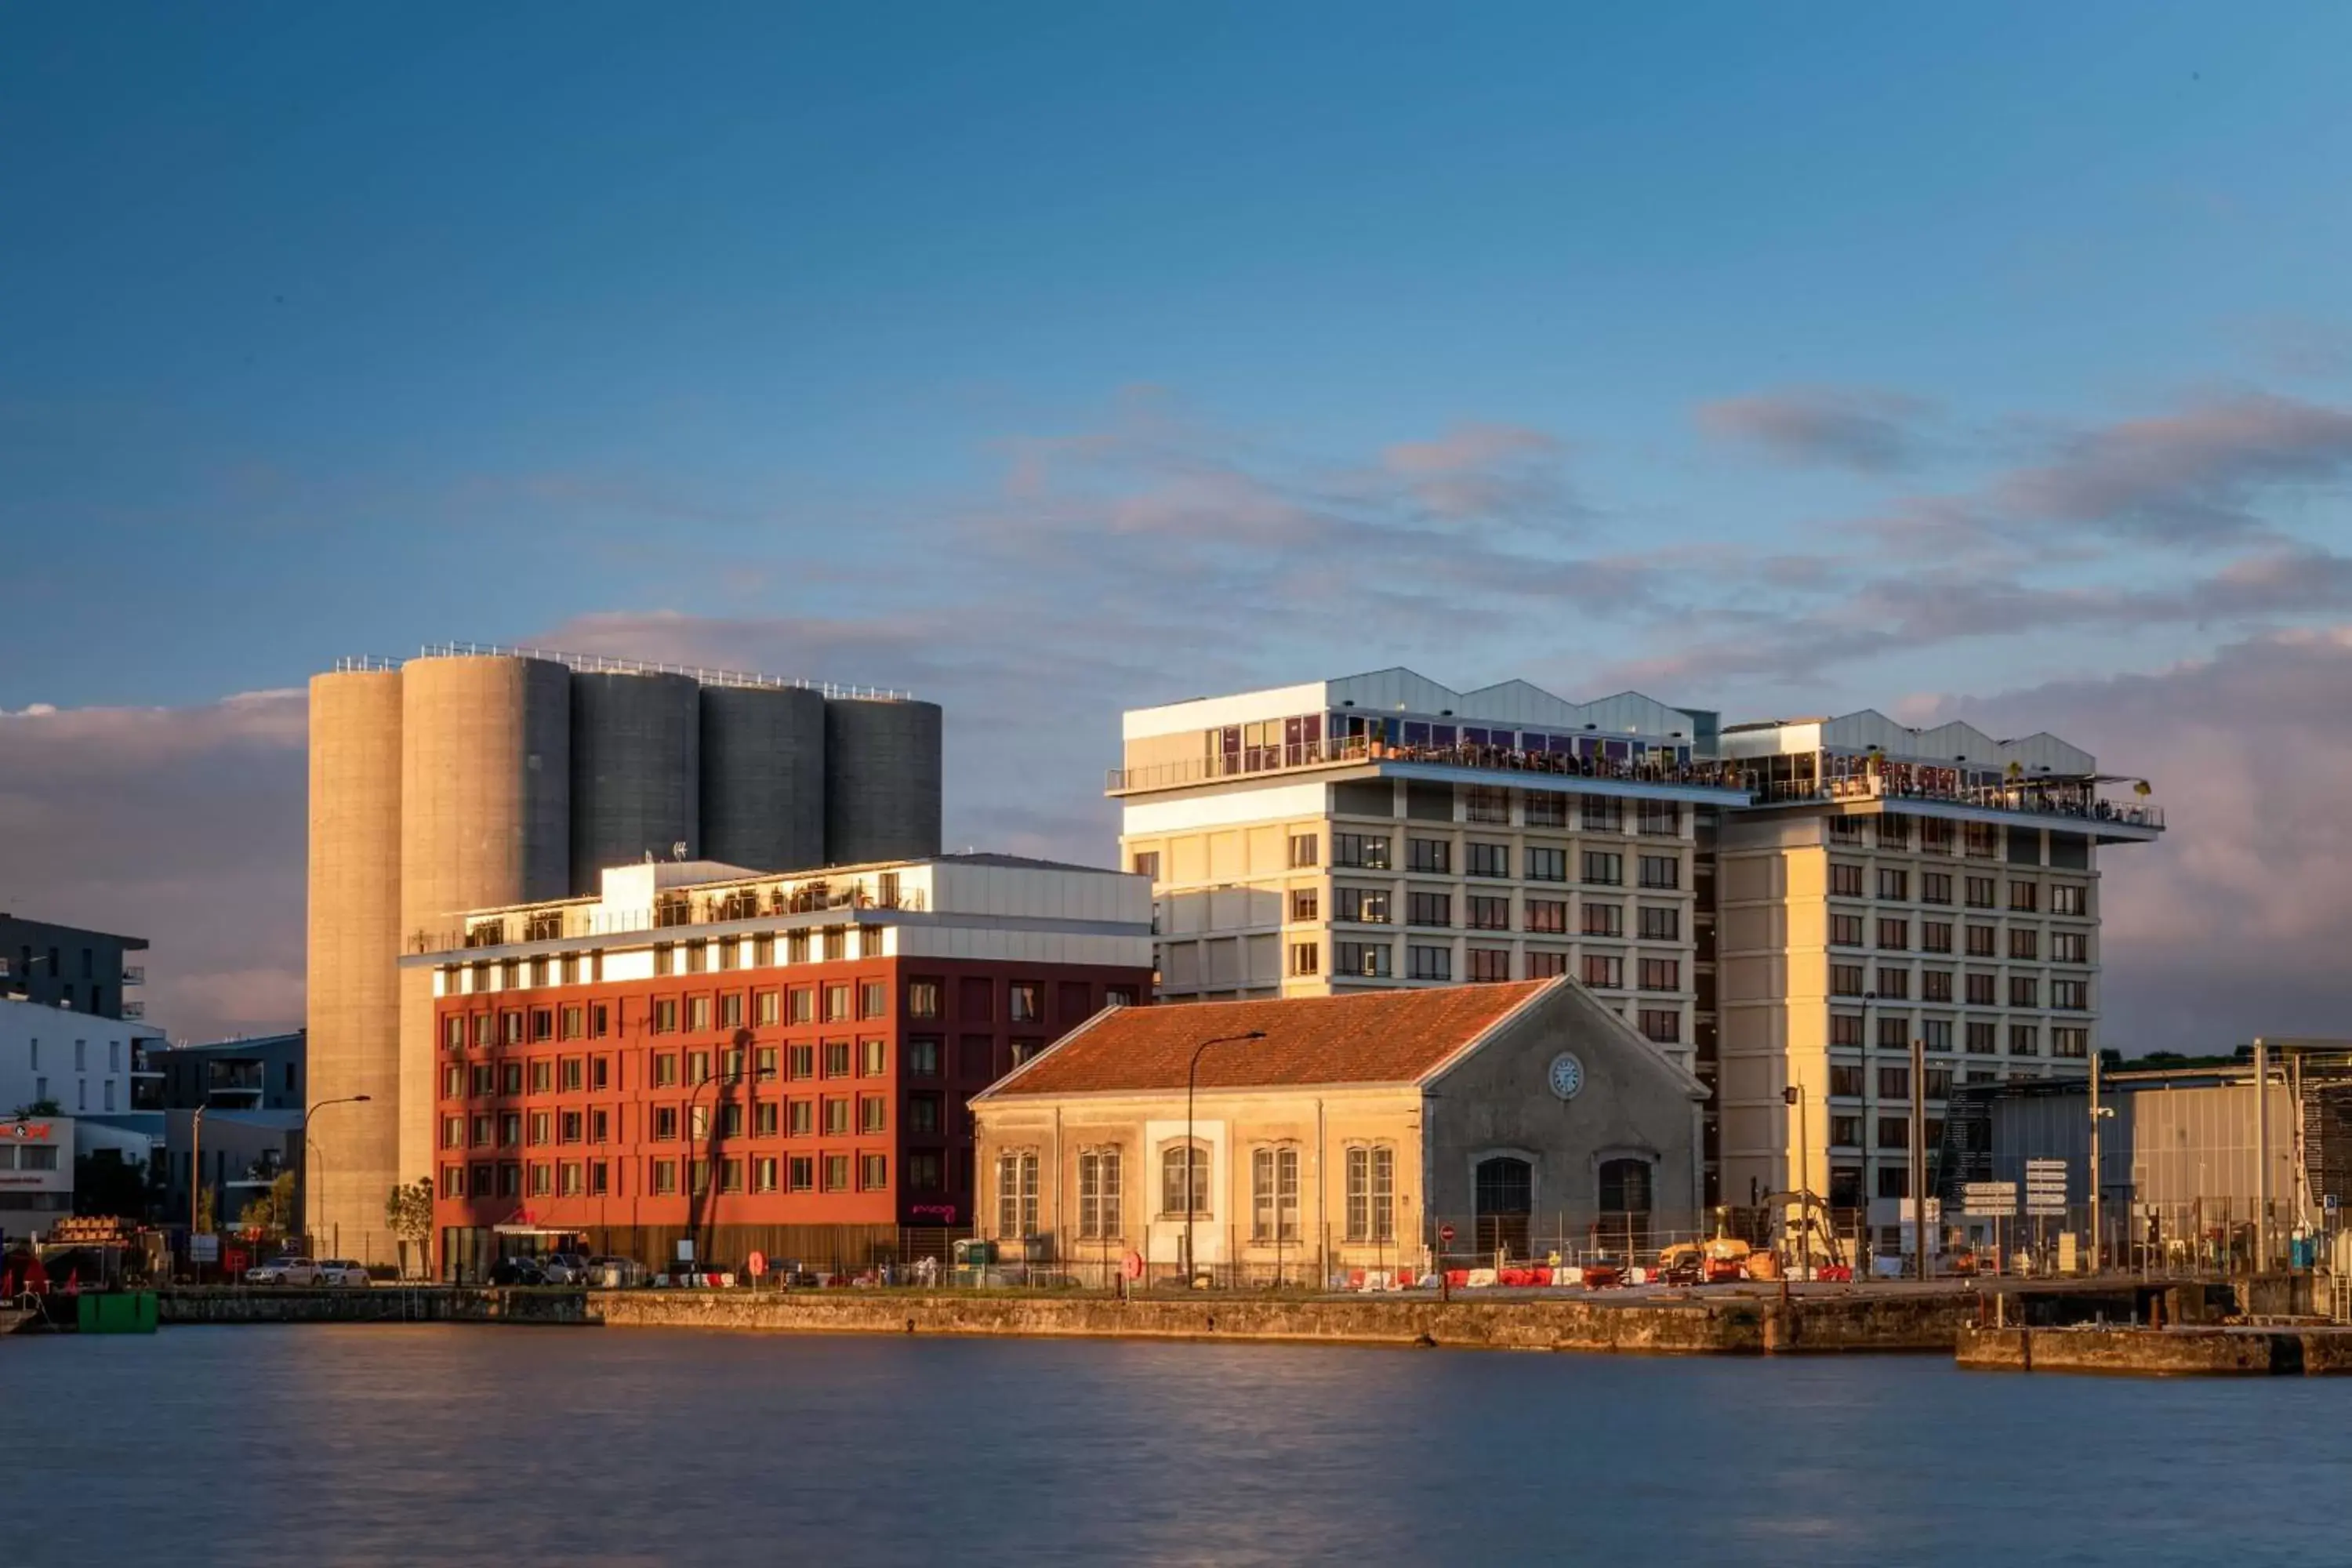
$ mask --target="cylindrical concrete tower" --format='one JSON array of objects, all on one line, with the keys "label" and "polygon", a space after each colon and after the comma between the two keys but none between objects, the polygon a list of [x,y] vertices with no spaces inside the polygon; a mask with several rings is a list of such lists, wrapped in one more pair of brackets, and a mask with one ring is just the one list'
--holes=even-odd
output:
[{"label": "cylindrical concrete tower", "polygon": [[937,855],[941,840],[941,710],[935,704],[908,700],[877,699],[829,699],[825,704],[825,859],[836,866]]},{"label": "cylindrical concrete tower", "polygon": [[701,752],[700,686],[692,677],[677,674],[574,672],[571,679],[571,890],[574,895],[597,892],[604,868],[641,860],[647,852],[667,860],[682,843],[689,858],[704,855],[699,828]]},{"label": "cylindrical concrete tower", "polygon": [[310,686],[309,749],[307,992],[307,1094],[310,1103],[369,1096],[367,1103],[339,1105],[322,1112],[305,1157],[303,1225],[315,1247],[393,1262],[394,1240],[384,1224],[385,1196],[398,1178],[399,1049],[396,957],[401,944],[400,870],[401,867],[403,681],[397,668],[346,670],[315,676]]},{"label": "cylindrical concrete tower", "polygon": [[796,687],[711,686],[701,689],[701,852],[709,859],[757,870],[792,870],[815,867],[825,863],[825,702],[816,691]]},{"label": "cylindrical concrete tower", "polygon": [[[461,655],[413,658],[403,668],[401,918],[403,940],[422,930],[444,938],[456,914],[476,909],[566,897],[570,889],[571,674],[561,663],[520,657]],[[411,1180],[433,1170],[436,1079],[429,971],[403,971],[400,983],[400,1166]]]}]

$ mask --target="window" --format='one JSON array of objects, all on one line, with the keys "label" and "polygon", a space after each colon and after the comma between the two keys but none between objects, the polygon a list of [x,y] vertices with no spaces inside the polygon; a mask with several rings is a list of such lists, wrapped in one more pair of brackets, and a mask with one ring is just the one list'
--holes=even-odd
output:
[{"label": "window", "polygon": [[1391,868],[1389,836],[1341,833],[1334,835],[1334,863],[1339,866],[1360,868],[1384,870]]},{"label": "window", "polygon": [[1586,901],[1582,908],[1582,932],[1588,936],[1615,938],[1622,936],[1622,907],[1613,903]]},{"label": "window", "polygon": [[1839,1064],[1830,1068],[1830,1094],[1834,1097],[1861,1097],[1864,1093],[1864,1070],[1859,1065]]},{"label": "window", "polygon": [[[463,1048],[465,1036],[465,1018],[460,1015],[452,1014],[445,1016],[443,1023],[444,1047],[453,1050]],[[34,1045],[33,1066],[37,1067],[37,1041]]]},{"label": "window", "polygon": [[807,1025],[814,1020],[814,994],[812,987],[793,987],[788,994],[787,1022],[793,1025]]},{"label": "window", "polygon": [[[676,973],[676,964],[674,944],[667,942],[657,942],[653,945],[654,970],[656,976],[666,976]],[[661,923],[675,923],[664,919]]]},{"label": "window", "polygon": [[753,1137],[771,1138],[777,1136],[780,1131],[781,1117],[778,1101],[772,1100],[755,1101],[753,1109]]},{"label": "window", "polygon": [[1969,1005],[1988,1006],[1996,1005],[1996,976],[1989,973],[1970,972],[1965,977],[1965,1000]]},{"label": "window", "polygon": [[1582,856],[1582,880],[1585,884],[1602,886],[1617,886],[1622,883],[1622,857],[1614,852],[1586,850]]},{"label": "window", "polygon": [[1864,968],[1858,964],[1832,964],[1830,969],[1830,991],[1833,996],[1862,996],[1866,990]]},{"label": "window", "polygon": [[851,1106],[848,1098],[833,1097],[824,1100],[824,1132],[829,1136],[845,1135],[850,1131],[851,1117]]},{"label": "window", "polygon": [[851,1069],[851,1047],[847,1041],[829,1041],[824,1043],[824,1077],[829,1078],[844,1078],[849,1076]]},{"label": "window", "polygon": [[1580,825],[1584,831],[1618,833],[1623,831],[1622,799],[1612,796],[1586,795],[1580,798]]},{"label": "window", "polygon": [[915,1019],[936,1019],[940,1016],[941,986],[938,980],[919,979],[910,981],[908,987],[906,1016]]},{"label": "window", "polygon": [[1504,982],[1510,979],[1510,953],[1508,948],[1489,948],[1472,946],[1466,952],[1466,980],[1475,983]]},{"label": "window", "polygon": [[709,944],[707,939],[695,938],[685,943],[686,969],[689,973],[698,973],[707,972],[709,968]]},{"label": "window", "polygon": [[1289,918],[1294,921],[1312,921],[1319,919],[1319,889],[1310,887],[1292,889],[1289,896]]},{"label": "window", "polygon": [[1864,838],[1864,823],[1860,817],[1843,816],[1831,819],[1827,826],[1830,843],[1860,846]]},{"label": "window", "polygon": [[585,1031],[585,1015],[583,1006],[577,1004],[564,1005],[560,1011],[560,1037],[567,1040],[581,1038]]},{"label": "window", "polygon": [[762,1193],[772,1193],[777,1190],[779,1162],[773,1156],[761,1156],[752,1161],[753,1191]]},{"label": "window", "polygon": [[1564,900],[1529,898],[1525,903],[1525,928],[1528,932],[1549,934],[1565,934],[1568,929],[1568,903]]},{"label": "window", "polygon": [[1290,835],[1288,841],[1288,864],[1291,868],[1315,868],[1319,862],[1319,835],[1310,833]]},{"label": "window", "polygon": [[2030,928],[2011,928],[2009,933],[2009,955],[2011,959],[2034,960],[2039,958],[2039,931]]},{"label": "window", "polygon": [[806,1079],[814,1077],[814,1047],[808,1044],[794,1044],[787,1047],[787,1060],[789,1075],[793,1079]]},{"label": "window", "polygon": [[814,1132],[814,1101],[803,1099],[790,1101],[787,1121],[788,1136],[808,1136]]},{"label": "window", "polygon": [[1289,949],[1289,973],[1294,976],[1314,976],[1319,973],[1320,949],[1318,942],[1292,942]]},{"label": "window", "polygon": [[[1948,1068],[1929,1068],[1925,1072],[1923,1089],[1924,1097],[1930,1100],[1948,1099],[1953,1094],[1953,1071]],[[1927,1141],[1931,1145],[1940,1142],[1940,1123],[1932,1121],[1926,1124],[1925,1131],[1928,1133]]]},{"label": "window", "polygon": [[1680,936],[1679,909],[1673,907],[1643,906],[1638,910],[1639,936],[1645,941],[1678,941]]},{"label": "window", "polygon": [[754,967],[772,967],[776,961],[776,938],[773,932],[760,932],[751,937],[751,962]]},{"label": "window", "polygon": [[2009,1005],[2016,1007],[2033,1007],[2039,1005],[2039,981],[2035,976],[2017,975],[2010,977],[2009,993]]},{"label": "window", "polygon": [[1909,921],[1899,917],[1894,918],[1882,918],[1877,921],[1876,944],[1882,950],[1903,951],[1909,948]]},{"label": "window", "polygon": [[2050,889],[2050,912],[2054,915],[2080,917],[2087,912],[2087,888],[2078,884],[2053,884]]},{"label": "window", "polygon": [[859,1189],[870,1192],[885,1190],[887,1186],[887,1155],[869,1152],[859,1157]]},{"label": "window", "polygon": [[887,1041],[881,1039],[866,1039],[859,1042],[859,1077],[882,1077],[887,1075]]},{"label": "window", "polygon": [[1882,900],[1908,901],[1908,871],[1899,868],[1880,868],[1876,876],[1877,896]]},{"label": "window", "polygon": [[1106,986],[1104,994],[1104,1005],[1108,1007],[1129,1006],[1134,1005],[1136,1001],[1135,991],[1131,986]]},{"label": "window", "polygon": [[754,1055],[755,1077],[758,1081],[768,1082],[776,1080],[780,1075],[780,1055],[778,1047],[772,1046],[756,1047]]},{"label": "window", "polygon": [[690,1032],[707,1032],[711,1026],[711,998],[707,995],[698,995],[688,999],[687,1013],[687,1027]]},{"label": "window", "polygon": [[1906,1117],[1882,1117],[1877,1120],[1877,1147],[1882,1150],[1905,1150],[1908,1148],[1909,1130],[1909,1119]]},{"label": "window", "polygon": [[1509,820],[1509,792],[1506,789],[1485,786],[1470,786],[1465,792],[1465,819],[1469,822],[1482,824],[1507,824]]},{"label": "window", "polygon": [[676,1195],[677,1189],[677,1164],[675,1159],[657,1159],[650,1163],[649,1185],[653,1195]]},{"label": "window", "polygon": [[445,1198],[457,1198],[465,1195],[464,1168],[459,1164],[441,1167],[440,1195]]},{"label": "window", "polygon": [[940,1040],[936,1037],[913,1037],[907,1041],[906,1071],[909,1077],[937,1077],[940,1070]]},{"label": "window", "polygon": [[606,1037],[610,1031],[610,1009],[608,1004],[598,1003],[589,1005],[589,1033],[591,1037],[597,1038]]},{"label": "window", "polygon": [[[1159,851],[1138,851],[1131,856],[1130,863],[1132,873],[1157,880],[1160,874],[1161,857]],[[1006,1234],[1022,1234],[1014,1231]]]},{"label": "window", "polygon": [[461,1148],[465,1143],[465,1118],[459,1114],[442,1117],[442,1134],[441,1146],[446,1149]]},{"label": "window", "polygon": [[1645,991],[1675,991],[1680,989],[1679,961],[1675,959],[1643,958],[1639,963],[1639,988]]},{"label": "window", "polygon": [[566,1143],[577,1143],[584,1141],[584,1115],[581,1110],[572,1110],[560,1112],[557,1118],[558,1141]]},{"label": "window", "polygon": [[1923,1000],[1931,1003],[1948,1003],[1954,1000],[1953,972],[1947,969],[1927,968],[1921,972],[1922,987],[1921,995]]},{"label": "window", "polygon": [[719,997],[719,1027],[731,1030],[742,1027],[744,1019],[744,997],[741,992],[730,992]]},{"label": "window", "polygon": [[1639,804],[1638,830],[1642,835],[1675,837],[1679,832],[1680,807],[1675,802],[1643,801]]},{"label": "window", "polygon": [[1581,961],[1581,979],[1586,987],[1599,989],[1619,989],[1622,987],[1622,958],[1616,954],[1585,953]]},{"label": "window", "polygon": [[[1968,907],[1977,909],[1990,909],[1995,907],[1995,880],[1989,877],[1969,876],[1964,879],[1965,900]],[[1972,830],[1978,825],[1971,824]]]},{"label": "window", "polygon": [[2038,1026],[2031,1024],[2016,1024],[2010,1026],[2008,1047],[2010,1055],[2019,1057],[2040,1056],[2040,1031]]},{"label": "window", "polygon": [[1391,921],[1390,893],[1384,889],[1340,887],[1335,889],[1336,919],[1341,922],[1385,924]]},{"label": "window", "polygon": [[499,1065],[500,1092],[508,1096],[519,1095],[522,1092],[524,1067],[520,1061],[509,1061]]},{"label": "window", "polygon": [[1259,1243],[1297,1242],[1300,1236],[1298,1152],[1295,1148],[1261,1148],[1253,1152],[1253,1205],[1252,1241]]},{"label": "window", "polygon": [[1522,809],[1524,826],[1563,828],[1568,825],[1568,798],[1561,795],[1531,793],[1524,796]]},{"label": "window", "polygon": [[1907,999],[1909,994],[1909,971],[1906,967],[1881,965],[1876,969],[1876,988],[1878,995],[1883,999],[1900,1000]]},{"label": "window", "polygon": [[1352,1146],[1346,1151],[1346,1240],[1354,1243],[1381,1243],[1394,1240],[1393,1192],[1394,1151],[1384,1146]]},{"label": "window", "polygon": [[1864,943],[1864,921],[1862,916],[1832,913],[1829,918],[1831,945],[1859,947]]},{"label": "window", "polygon": [[826,1022],[837,1022],[847,1021],[851,1015],[851,988],[846,983],[826,984],[823,988],[823,1019]]},{"label": "window", "polygon": [[1937,872],[1925,872],[1921,878],[1920,901],[1924,903],[1948,905],[1952,902],[1952,879],[1950,873]]},{"label": "window", "polygon": [[1009,986],[1009,1001],[1008,1020],[1013,1024],[1036,1023],[1042,1021],[1041,986],[1035,982],[1012,982]]},{"label": "window", "polygon": [[676,999],[658,999],[652,1004],[652,1028],[655,1033],[675,1033],[678,1026],[678,1010]]},{"label": "window", "polygon": [[1680,860],[1678,857],[1645,855],[1639,857],[1638,875],[1640,886],[1646,889],[1675,889],[1679,887]]},{"label": "window", "polygon": [[1506,931],[1510,930],[1510,900],[1501,897],[1471,896],[1465,900],[1466,923],[1470,930]]},{"label": "window", "polygon": [[1444,947],[1414,945],[1408,947],[1409,977],[1415,980],[1433,981],[1447,981],[1452,978],[1451,950]]},{"label": "window", "polygon": [[1524,853],[1525,877],[1529,881],[1563,882],[1567,880],[1566,850],[1557,847],[1528,847]]},{"label": "window", "polygon": [[1643,1036],[1652,1041],[1664,1044],[1679,1044],[1681,1037],[1681,1016],[1678,1011],[1670,1009],[1641,1009],[1638,1014],[1637,1026]]},{"label": "window", "polygon": [[1409,838],[1408,843],[1408,869],[1414,872],[1445,874],[1451,871],[1451,841],[1440,839]]},{"label": "window", "polygon": [[1466,875],[1476,878],[1505,879],[1509,877],[1509,847],[1507,844],[1473,841],[1467,845]]},{"label": "window", "polygon": [[1861,1141],[1862,1117],[1850,1115],[1833,1115],[1830,1120],[1830,1143],[1839,1147],[1859,1147]]},{"label": "window", "polygon": [[881,1096],[864,1096],[859,1099],[859,1131],[865,1135],[887,1131],[887,1098]]},{"label": "window", "polygon": [[849,1191],[852,1161],[847,1154],[830,1154],[823,1157],[824,1191]]},{"label": "window", "polygon": [[603,1143],[609,1141],[609,1123],[610,1112],[603,1109],[592,1109],[589,1113],[589,1142],[595,1143]]},{"label": "window", "polygon": [[[1900,1164],[1887,1164],[1880,1167],[1877,1173],[1877,1194],[1882,1198],[1900,1199],[1908,1196],[1908,1172],[1906,1166]],[[1882,1122],[1882,1137],[1885,1131]],[[1889,1147],[1882,1142],[1882,1147]]]},{"label": "window", "polygon": [[1996,1026],[1991,1021],[1971,1020],[1965,1025],[1966,1049],[1969,1054],[1987,1055],[1997,1054]]},{"label": "window", "polygon": [[529,1167],[529,1194],[534,1196],[551,1196],[552,1190],[552,1166],[546,1162],[532,1162]]},{"label": "window", "polygon": [[2013,912],[2035,912],[2039,906],[2039,884],[2029,881],[2011,881],[2009,889],[2010,894],[2009,908]]},{"label": "window", "polygon": [[1971,924],[1967,928],[1966,949],[1968,955],[1973,957],[1991,957],[1995,955],[1996,928]]},{"label": "window", "polygon": [[944,1190],[944,1168],[941,1154],[937,1151],[907,1151],[902,1157],[905,1186],[911,1192],[936,1192]]},{"label": "window", "polygon": [[910,1133],[929,1136],[940,1134],[944,1126],[944,1100],[937,1092],[909,1095],[908,1102],[907,1131]]},{"label": "window", "polygon": [[1949,953],[1953,951],[1953,925],[1948,921],[1927,921],[1921,923],[1921,950],[1930,952]]},{"label": "window", "polygon": [[2087,1057],[2088,1030],[2083,1027],[2061,1026],[2052,1028],[2052,1056],[2059,1058],[2083,1058]]},{"label": "window", "polygon": [[503,1042],[510,1047],[524,1044],[524,1015],[520,1012],[508,1012],[501,1015]]},{"label": "window", "polygon": [[553,1081],[553,1064],[549,1058],[540,1058],[532,1060],[529,1067],[530,1092],[537,1094],[551,1092]]},{"label": "window", "polygon": [[1412,891],[1408,893],[1408,923],[1416,926],[1448,926],[1452,924],[1451,896],[1444,893]]},{"label": "window", "polygon": [[[1928,1018],[1922,1021],[1922,1043],[1926,1050],[1948,1052],[1953,1048],[1952,1021],[1948,1018]],[[1948,1072],[1945,1079],[1948,1084]]]},{"label": "window", "polygon": [[1830,881],[1829,891],[1832,896],[1860,898],[1864,896],[1864,869],[1860,865],[1834,861],[1830,867]]},{"label": "window", "polygon": [[[1181,1142],[1162,1151],[1161,1212],[1163,1215],[1209,1215],[1209,1151]],[[1187,1205],[1188,1179],[1190,1201]]]},{"label": "window", "polygon": [[1830,1043],[1832,1047],[1861,1047],[1864,1043],[1862,1016],[1857,1014],[1832,1014],[1830,1020]]},{"label": "window", "polygon": [[1078,1226],[1081,1239],[1106,1240],[1124,1236],[1121,1189],[1120,1152],[1115,1148],[1081,1151],[1078,1157],[1079,1205]]},{"label": "window", "polygon": [[1527,979],[1549,979],[1566,974],[1569,971],[1569,955],[1566,952],[1530,950],[1527,955]]},{"label": "window", "polygon": [[871,980],[859,983],[858,990],[858,1016],[863,1019],[877,1019],[887,1016],[887,984],[885,981]]},{"label": "window", "polygon": [[1877,1047],[1883,1050],[1903,1050],[1907,1048],[1907,1019],[1902,1016],[1879,1017],[1876,1022]]},{"label": "window", "polygon": [[1388,943],[1343,942],[1335,943],[1334,973],[1370,977],[1387,977],[1392,973],[1392,951]]},{"label": "window", "polygon": [[[807,1192],[814,1186],[814,1158],[806,1155],[790,1156],[786,1162],[786,1177],[789,1190],[794,1192]],[[1034,1218],[1034,1207],[1033,1196],[1030,1212]]]},{"label": "window", "polygon": [[678,1135],[678,1109],[675,1106],[658,1106],[651,1109],[651,1137],[656,1141],[675,1140]]},{"label": "window", "polygon": [[2072,1011],[2086,1010],[2088,1005],[2087,983],[2079,980],[2064,979],[2053,979],[2051,984],[2051,1005],[2053,1009]]},{"label": "window", "polygon": [[2055,962],[2072,963],[2087,963],[2087,934],[2082,931],[2058,931],[2051,932],[2051,957]]}]

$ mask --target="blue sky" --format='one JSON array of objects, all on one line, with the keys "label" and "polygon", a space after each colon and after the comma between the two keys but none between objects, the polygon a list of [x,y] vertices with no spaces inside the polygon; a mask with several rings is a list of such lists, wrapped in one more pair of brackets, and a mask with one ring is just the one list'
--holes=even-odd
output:
[{"label": "blue sky", "polygon": [[2107,684],[2324,654],[2352,613],[2343,485],[2352,475],[2352,208],[2342,5],[1625,6],[403,6],[15,7],[0,58],[0,198],[10,238],[0,304],[0,710],[147,711],[191,736],[234,694],[289,689],[334,657],[455,637],[702,659],[917,688],[949,703],[960,837],[1104,858],[1108,816],[1094,792],[1121,705],[1405,661],[1462,686],[1524,674],[1580,699],[1629,683],[1738,717],[1864,705],[2074,723],[2117,765],[2158,773],[2182,743],[2160,721],[2122,728]]}]

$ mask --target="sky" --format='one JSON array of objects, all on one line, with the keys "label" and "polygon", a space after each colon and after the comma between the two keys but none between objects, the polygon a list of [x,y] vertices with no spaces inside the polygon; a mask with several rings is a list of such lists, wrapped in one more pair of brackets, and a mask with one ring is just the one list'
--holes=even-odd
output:
[{"label": "sky", "polygon": [[0,907],[146,934],[151,1018],[185,1038],[293,1025],[302,1016],[303,680],[338,658],[459,639],[699,662],[916,690],[948,709],[950,843],[1111,861],[1117,815],[1098,794],[1124,707],[1405,664],[1458,688],[1521,676],[1580,700],[1631,687],[1735,720],[1880,708],[1911,722],[1961,716],[2004,735],[2048,726],[2154,786],[2172,830],[2107,858],[2104,1034],[2126,1053],[2352,1029],[2339,984],[2352,719],[2352,101],[2341,89],[2352,12],[2338,5],[1866,6],[606,5],[326,7],[14,6],[0,28]]}]

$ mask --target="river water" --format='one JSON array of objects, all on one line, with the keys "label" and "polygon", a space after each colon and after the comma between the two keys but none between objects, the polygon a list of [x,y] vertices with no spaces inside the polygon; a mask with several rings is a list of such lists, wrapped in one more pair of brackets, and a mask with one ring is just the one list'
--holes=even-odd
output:
[{"label": "river water", "polygon": [[2127,1564],[2352,1563],[2352,1388],[2325,1380],[2172,1383],[1961,1373],[1935,1357],[1723,1361],[1196,1343],[853,1338],[457,1326],[180,1328],[152,1336],[0,1340],[0,1508],[14,1563],[1609,1563]]}]

